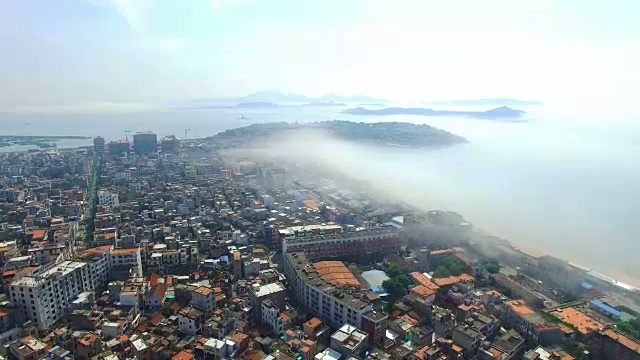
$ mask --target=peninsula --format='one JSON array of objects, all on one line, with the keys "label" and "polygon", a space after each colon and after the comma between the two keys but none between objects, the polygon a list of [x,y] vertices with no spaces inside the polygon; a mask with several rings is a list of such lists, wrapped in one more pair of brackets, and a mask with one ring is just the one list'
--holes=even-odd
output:
[{"label": "peninsula", "polygon": [[0,147],[21,146],[35,146],[39,148],[51,148],[56,147],[56,142],[62,140],[77,140],[90,139],[90,137],[84,136],[61,136],[49,135],[41,136],[35,135],[31,136],[27,135],[0,135]]},{"label": "peninsula", "polygon": [[388,115],[408,115],[431,116],[462,116],[487,119],[517,119],[522,117],[526,113],[523,111],[514,109],[504,106],[502,106],[497,108],[485,111],[464,111],[442,110],[437,110],[426,108],[415,108],[389,107],[381,109],[369,109],[362,107],[351,108],[343,111],[343,113],[354,115],[377,115],[381,116]]},{"label": "peninsula", "polygon": [[267,139],[273,134],[278,133],[311,130],[318,130],[325,131],[340,139],[362,143],[391,146],[412,147],[439,147],[468,142],[463,137],[426,125],[420,125],[397,122],[367,123],[335,120],[308,124],[276,123],[255,124],[243,127],[227,130],[209,138],[213,142],[219,143],[225,146],[240,146],[259,143],[261,139]]}]

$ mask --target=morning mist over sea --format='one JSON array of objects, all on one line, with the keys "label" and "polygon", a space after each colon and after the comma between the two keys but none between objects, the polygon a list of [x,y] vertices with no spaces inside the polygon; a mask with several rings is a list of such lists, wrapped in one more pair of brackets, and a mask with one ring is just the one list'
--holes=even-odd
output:
[{"label": "morning mist over sea", "polygon": [[[269,109],[236,109],[178,110],[89,114],[1,113],[0,118],[4,135],[101,135],[108,141],[125,138],[125,131],[152,130],[162,136],[172,134],[183,138],[185,128],[189,128],[188,137],[206,137],[227,129],[256,123],[285,121],[303,123],[336,119],[367,122],[396,121],[428,124],[467,138],[470,142],[434,150],[421,150],[341,144],[326,150],[311,143],[306,150],[310,160],[327,162],[351,176],[369,180],[381,191],[394,194],[413,205],[426,209],[454,210],[460,213],[482,230],[507,238],[516,246],[534,254],[551,254],[639,286],[640,280],[633,275],[640,274],[640,266],[633,251],[640,225],[635,218],[640,212],[640,170],[636,165],[640,160],[640,127],[631,118],[558,110],[545,107],[525,108],[527,122],[507,122],[466,118],[395,115],[382,117],[369,115],[361,116],[342,114],[343,107],[281,107]],[[91,141],[63,140],[58,147],[88,145]],[[20,150],[15,148],[4,148],[0,151]]]}]

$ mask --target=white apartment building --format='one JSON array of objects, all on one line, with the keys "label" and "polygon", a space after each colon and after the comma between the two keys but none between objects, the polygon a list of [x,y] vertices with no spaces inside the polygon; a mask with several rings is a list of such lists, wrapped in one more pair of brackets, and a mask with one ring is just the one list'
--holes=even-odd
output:
[{"label": "white apartment building", "polygon": [[360,354],[366,345],[367,344],[368,334],[360,330],[356,327],[348,324],[345,324],[331,336],[330,344],[330,348],[336,350],[346,358]]},{"label": "white apartment building", "polygon": [[111,254],[112,246],[109,245],[98,247],[86,249],[85,254],[80,255],[78,259],[85,262],[89,265],[90,272],[94,281],[94,288],[98,289],[107,284],[111,278]]},{"label": "white apartment building", "polygon": [[67,248],[65,244],[52,244],[41,247],[35,248],[31,248],[27,250],[28,254],[36,260],[39,265],[43,265],[48,263],[62,254],[65,259],[66,257]]},{"label": "white apartment building", "polygon": [[115,249],[111,250],[111,254],[110,258],[112,270],[121,272],[124,271],[131,271],[138,276],[142,276],[142,266],[141,251],[139,247],[134,248],[129,248]]},{"label": "white apartment building", "polygon": [[112,207],[119,206],[119,199],[118,194],[112,193],[108,191],[104,190],[100,190],[98,193],[98,204],[102,205],[106,205]]},{"label": "white apartment building", "polygon": [[204,312],[207,317],[211,316],[216,308],[216,295],[214,289],[206,286],[200,286],[191,291],[191,303],[196,307]]},{"label": "white apartment building", "polygon": [[189,306],[182,309],[178,312],[178,319],[179,327],[180,331],[184,334],[193,335],[202,333],[202,328],[205,322],[206,318],[204,312],[192,306]]},{"label": "white apartment building", "polygon": [[83,262],[65,261],[64,262],[45,268],[38,269],[26,276],[16,279],[11,283],[10,290],[11,301],[16,311],[22,314],[25,320],[31,320],[37,323],[39,328],[47,329],[64,316],[71,303],[81,292],[94,291],[95,274],[91,274],[89,265]]},{"label": "white apartment building", "polygon": [[364,301],[350,293],[339,289],[325,281],[317,274],[303,252],[285,254],[284,269],[285,275],[289,281],[297,298],[302,300],[312,314],[319,317],[335,328],[339,328],[345,324],[353,324],[360,327],[363,315],[373,310],[372,304]]},{"label": "white apartment building", "polygon": [[284,335],[284,331],[291,325],[291,320],[289,316],[281,312],[280,308],[272,303],[272,301],[267,299],[261,303],[262,323],[270,326],[275,335],[280,336]]}]

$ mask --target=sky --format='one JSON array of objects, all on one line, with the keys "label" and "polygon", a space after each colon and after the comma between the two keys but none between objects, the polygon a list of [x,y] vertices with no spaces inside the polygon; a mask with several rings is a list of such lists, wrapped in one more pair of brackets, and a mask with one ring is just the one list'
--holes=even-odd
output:
[{"label": "sky", "polygon": [[347,95],[363,94],[399,101],[423,101],[499,97],[510,97],[579,106],[634,107],[640,75],[640,25],[634,14],[640,13],[638,0],[580,0],[457,0],[453,1],[429,0],[170,0],[5,0],[0,16],[0,110],[19,111],[33,109],[136,110],[159,101],[216,97],[239,97],[258,90],[273,89],[315,96],[331,92]]}]

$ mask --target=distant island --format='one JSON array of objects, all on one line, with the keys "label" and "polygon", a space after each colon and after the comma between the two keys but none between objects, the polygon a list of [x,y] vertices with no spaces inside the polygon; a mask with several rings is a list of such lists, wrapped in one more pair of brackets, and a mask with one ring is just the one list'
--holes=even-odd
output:
[{"label": "distant island", "polygon": [[236,108],[245,109],[259,109],[272,108],[276,108],[281,106],[277,104],[272,102],[242,102],[238,104],[237,103]]},{"label": "distant island", "polygon": [[439,147],[468,142],[463,137],[426,125],[418,125],[409,123],[393,122],[369,123],[336,120],[308,124],[272,123],[255,124],[225,131],[207,139],[226,147],[259,146],[274,134],[281,134],[288,131],[319,130],[326,131],[339,139],[369,144],[404,147]]},{"label": "distant island", "polygon": [[437,110],[426,108],[413,108],[391,107],[380,109],[367,109],[363,107],[358,107],[350,109],[344,110],[343,113],[354,115],[376,115],[380,116],[391,115],[409,115],[432,116],[463,116],[487,119],[515,119],[520,118],[526,113],[523,111],[514,109],[504,106],[486,111],[463,111],[441,110]]},{"label": "distant island", "polygon": [[301,105],[303,106],[314,107],[336,107],[347,106],[345,105],[347,104],[330,101],[332,102],[325,102],[316,101]]},{"label": "distant island", "polygon": [[540,102],[507,98],[486,98],[482,99],[458,100],[443,101],[434,103],[436,105],[468,106],[540,106],[544,105]]},{"label": "distant island", "polygon": [[384,103],[385,100],[378,99],[363,95],[347,96],[343,96],[331,93],[318,97],[309,97],[304,95],[292,93],[284,93],[279,91],[269,90],[263,90],[236,99],[239,103],[256,102],[287,103],[320,102],[325,103]]}]

